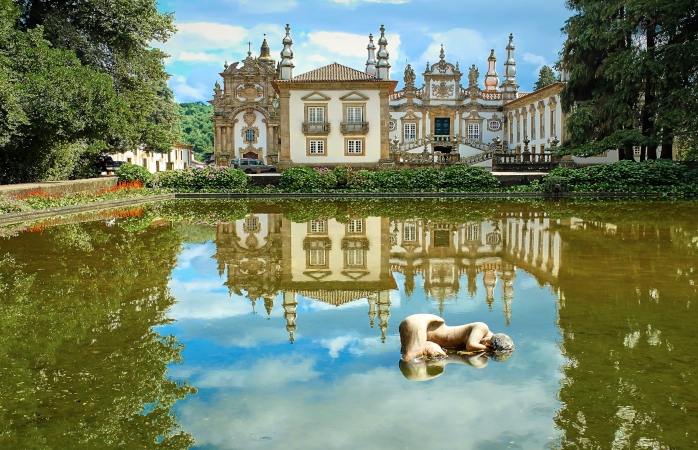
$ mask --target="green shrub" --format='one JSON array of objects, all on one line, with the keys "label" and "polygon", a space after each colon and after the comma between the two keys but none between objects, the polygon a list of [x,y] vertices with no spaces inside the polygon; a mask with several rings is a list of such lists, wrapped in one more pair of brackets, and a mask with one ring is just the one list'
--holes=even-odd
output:
[{"label": "green shrub", "polygon": [[352,168],[344,164],[335,167],[333,171],[337,179],[337,188],[344,189],[348,187],[350,180],[354,175],[354,172]]},{"label": "green shrub", "polygon": [[139,181],[145,186],[152,187],[154,178],[153,174],[148,171],[145,167],[130,163],[125,163],[117,169],[115,173],[119,182],[128,182]]},{"label": "green shrub", "polygon": [[280,180],[280,188],[287,192],[326,192],[337,188],[338,181],[337,177],[333,171],[329,169],[320,167],[313,168],[302,166],[298,166],[283,171]]},{"label": "green shrub", "polygon": [[354,191],[361,192],[371,192],[376,190],[376,186],[374,180],[375,173],[364,169],[360,169],[362,170],[355,171],[349,179],[347,183],[347,188]]},{"label": "green shrub", "polygon": [[554,179],[549,183],[559,183],[563,180],[570,191],[583,192],[663,192],[667,193],[680,192],[688,193],[694,192],[698,187],[690,170],[686,167],[669,160],[649,160],[641,163],[630,161],[621,161],[614,163],[580,168],[576,169],[560,168],[552,170],[543,180],[544,186],[548,183],[547,179]]},{"label": "green shrub", "polygon": [[204,168],[191,168],[183,170],[160,172],[156,174],[154,184],[159,187],[190,192],[202,190],[237,191],[244,189],[246,187],[248,179],[243,171],[229,167],[206,167]]},{"label": "green shrub", "polygon": [[386,170],[375,172],[372,177],[373,184],[375,189],[381,192],[410,192],[409,183],[409,178],[414,171],[410,169],[405,170]]},{"label": "green shrub", "polygon": [[403,170],[403,177],[405,177],[408,187],[410,191],[437,191],[441,189],[443,185],[444,174],[443,170],[439,170],[434,168],[427,167],[414,170],[409,169]]},{"label": "green shrub", "polygon": [[565,192],[569,190],[567,178],[558,176],[548,176],[544,178],[541,188],[542,188],[543,192],[554,194],[557,194]]},{"label": "green shrub", "polygon": [[463,192],[474,192],[489,191],[500,186],[500,182],[488,171],[481,167],[472,167],[463,165],[450,166],[443,170],[443,187],[450,191]]}]

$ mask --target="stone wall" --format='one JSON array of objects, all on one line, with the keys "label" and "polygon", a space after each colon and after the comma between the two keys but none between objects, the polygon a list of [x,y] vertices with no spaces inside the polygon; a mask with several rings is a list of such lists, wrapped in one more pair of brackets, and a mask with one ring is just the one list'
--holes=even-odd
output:
[{"label": "stone wall", "polygon": [[80,192],[92,193],[107,188],[113,187],[117,185],[117,177],[113,176],[104,177],[78,180],[56,181],[50,181],[34,183],[7,185],[0,185],[0,195],[14,195],[21,194],[40,189],[44,192],[58,195],[62,195]]}]

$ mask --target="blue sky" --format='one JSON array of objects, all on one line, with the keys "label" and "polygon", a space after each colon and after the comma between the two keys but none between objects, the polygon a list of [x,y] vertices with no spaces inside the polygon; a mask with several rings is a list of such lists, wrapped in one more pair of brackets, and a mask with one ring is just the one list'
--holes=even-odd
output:
[{"label": "blue sky", "polygon": [[381,24],[385,25],[391,66],[391,78],[401,81],[407,60],[418,74],[417,86],[421,85],[421,75],[427,62],[438,62],[440,44],[444,45],[447,60],[452,63],[459,62],[464,73],[471,64],[477,64],[481,74],[485,73],[490,49],[494,49],[498,59],[497,69],[501,79],[508,35],[513,32],[515,38],[518,82],[522,91],[531,91],[541,65],[555,63],[563,41],[560,29],[570,14],[562,0],[535,0],[502,2],[463,0],[300,0],[173,0],[159,2],[160,12],[174,12],[178,33],[165,44],[155,43],[171,56],[166,61],[167,71],[171,74],[170,85],[178,102],[205,101],[212,97],[212,90],[225,61],[230,63],[244,59],[251,41],[253,55],[257,55],[265,33],[273,56],[278,61],[285,24],[289,23],[292,29],[295,75],[335,62],[363,70],[367,54],[368,33],[378,35]]}]

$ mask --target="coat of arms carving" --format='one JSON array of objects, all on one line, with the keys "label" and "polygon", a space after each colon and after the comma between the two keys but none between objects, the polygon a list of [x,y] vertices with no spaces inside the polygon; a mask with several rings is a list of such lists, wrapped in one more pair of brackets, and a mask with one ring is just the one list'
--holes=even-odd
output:
[{"label": "coat of arms carving", "polygon": [[454,91],[454,86],[450,85],[443,81],[436,85],[432,86],[432,95],[436,98],[442,99],[444,98],[448,98],[452,96]]},{"label": "coat of arms carving", "polygon": [[252,102],[261,100],[264,96],[263,90],[260,85],[250,84],[242,84],[237,89],[237,98],[242,101],[247,102]]}]

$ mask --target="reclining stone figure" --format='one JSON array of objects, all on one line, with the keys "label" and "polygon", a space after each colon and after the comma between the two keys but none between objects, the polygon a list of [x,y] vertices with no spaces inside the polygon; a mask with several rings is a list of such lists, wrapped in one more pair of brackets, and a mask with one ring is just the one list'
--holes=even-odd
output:
[{"label": "reclining stone figure", "polygon": [[499,352],[510,352],[515,349],[511,338],[504,334],[493,334],[484,322],[475,322],[453,327],[447,326],[441,317],[430,314],[415,314],[404,319],[399,326],[402,360],[406,362],[414,361],[424,357],[428,358],[443,357],[447,356],[444,348],[464,349],[469,352],[482,352],[486,351]]}]

